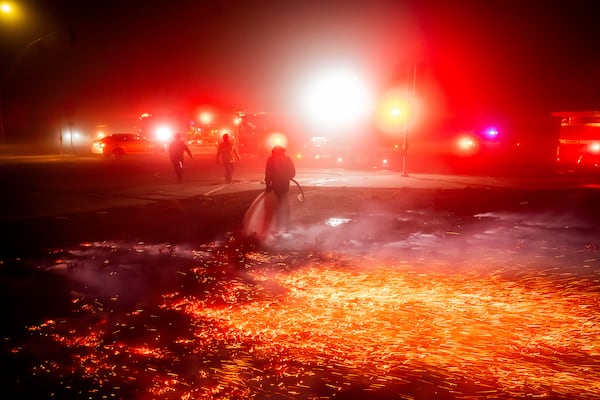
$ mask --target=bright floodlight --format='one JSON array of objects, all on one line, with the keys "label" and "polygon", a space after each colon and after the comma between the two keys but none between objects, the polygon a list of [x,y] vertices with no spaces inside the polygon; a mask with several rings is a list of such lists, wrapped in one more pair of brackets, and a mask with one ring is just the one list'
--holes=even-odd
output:
[{"label": "bright floodlight", "polygon": [[155,134],[155,138],[160,141],[166,141],[164,142],[171,140],[173,136],[173,132],[172,129],[166,126],[162,126],[157,129]]},{"label": "bright floodlight", "polygon": [[327,130],[351,127],[367,117],[371,111],[372,97],[366,85],[355,75],[347,71],[331,71],[320,75],[307,87],[302,98],[302,106],[307,116],[313,124]]}]

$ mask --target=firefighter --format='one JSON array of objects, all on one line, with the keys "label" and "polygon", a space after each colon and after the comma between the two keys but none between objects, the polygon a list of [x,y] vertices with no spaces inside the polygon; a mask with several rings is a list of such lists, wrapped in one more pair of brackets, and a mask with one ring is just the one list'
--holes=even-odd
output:
[{"label": "firefighter", "polygon": [[291,158],[285,154],[285,149],[281,146],[275,146],[272,150],[272,154],[267,160],[265,171],[266,192],[272,191],[277,200],[277,206],[274,217],[273,223],[273,227],[284,230],[288,228],[289,222],[290,212],[288,196],[290,182],[295,176],[296,171],[295,166]]},{"label": "firefighter", "polygon": [[173,141],[169,144],[168,149],[168,153],[176,175],[178,182],[182,183],[183,174],[184,158],[185,153],[189,154],[190,159],[193,159],[192,153],[186,143],[182,139],[181,133],[176,133],[174,136]]},{"label": "firefighter", "polygon": [[241,158],[236,146],[230,139],[229,134],[225,133],[222,137],[223,141],[219,145],[217,150],[216,161],[218,163],[222,163],[224,167],[225,173],[225,178],[227,183],[231,183],[235,164],[235,162],[241,160]]}]

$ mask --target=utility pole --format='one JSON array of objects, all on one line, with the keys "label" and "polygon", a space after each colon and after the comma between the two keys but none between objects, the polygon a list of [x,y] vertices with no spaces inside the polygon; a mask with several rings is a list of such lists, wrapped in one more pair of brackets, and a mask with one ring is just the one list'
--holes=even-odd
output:
[{"label": "utility pole", "polygon": [[73,152],[73,123],[74,122],[70,121],[68,123],[69,128],[69,132],[70,144],[71,152]]},{"label": "utility pole", "polygon": [[[407,169],[408,145],[408,113],[405,113],[403,124],[403,135],[402,158],[402,177],[408,177]],[[411,82],[411,94],[414,99],[416,88],[416,78],[417,68],[416,63],[413,67]],[[405,104],[409,105],[409,90],[408,85],[405,89]]]}]

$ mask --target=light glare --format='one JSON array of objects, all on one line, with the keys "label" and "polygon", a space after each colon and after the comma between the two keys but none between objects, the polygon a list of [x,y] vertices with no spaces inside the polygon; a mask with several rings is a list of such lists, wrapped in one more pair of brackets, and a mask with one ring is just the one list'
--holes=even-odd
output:
[{"label": "light glare", "polygon": [[155,135],[155,138],[160,141],[170,141],[173,136],[173,132],[171,128],[164,126],[157,128]]},{"label": "light glare", "polygon": [[378,104],[375,116],[377,126],[383,131],[391,135],[403,133],[407,129],[414,124],[417,117],[418,108],[416,100],[414,96],[410,95],[406,89],[395,88],[388,91],[381,97]]},{"label": "light glare", "polygon": [[200,116],[200,121],[204,124],[208,124],[212,123],[213,119],[213,117],[212,113],[208,112],[202,112]]},{"label": "light glare", "polygon": [[326,130],[334,130],[348,127],[366,118],[371,111],[372,98],[367,86],[357,75],[346,71],[330,71],[319,76],[308,86],[303,96],[302,106],[310,121],[315,125]]},{"label": "light glare", "polygon": [[288,144],[288,140],[286,135],[282,133],[278,132],[273,132],[267,139],[266,146],[269,151],[275,146],[280,146],[284,148],[286,148]]},{"label": "light glare", "polygon": [[459,136],[456,142],[456,145],[460,153],[465,154],[472,154],[476,152],[478,148],[478,142],[472,136],[468,135]]}]

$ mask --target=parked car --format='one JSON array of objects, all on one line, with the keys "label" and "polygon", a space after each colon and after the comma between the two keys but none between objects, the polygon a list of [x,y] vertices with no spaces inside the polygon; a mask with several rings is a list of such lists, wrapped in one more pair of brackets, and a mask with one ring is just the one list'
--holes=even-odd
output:
[{"label": "parked car", "polygon": [[120,158],[126,155],[137,154],[157,154],[161,149],[159,145],[139,135],[132,133],[116,133],[107,136],[92,143],[92,153],[114,158]]}]

